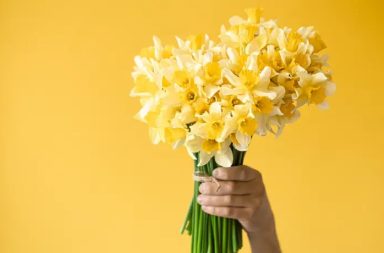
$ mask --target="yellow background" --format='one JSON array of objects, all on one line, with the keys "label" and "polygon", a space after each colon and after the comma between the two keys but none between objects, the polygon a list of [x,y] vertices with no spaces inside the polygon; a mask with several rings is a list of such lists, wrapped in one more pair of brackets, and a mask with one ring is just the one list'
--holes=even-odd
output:
[{"label": "yellow background", "polygon": [[[280,138],[269,137],[254,139],[246,158],[246,163],[262,171],[276,217],[278,233],[284,252],[303,253],[384,252],[383,236],[384,232],[384,157],[383,153],[384,93],[383,71],[384,19],[382,1],[326,1],[284,0],[279,1],[213,0],[177,1],[173,0],[107,1],[41,1],[0,0],[0,252],[5,253],[189,252],[189,236],[177,234],[192,195],[192,162],[183,149],[175,151],[166,145],[155,146],[150,144],[146,126],[132,118],[139,107],[138,101],[128,97],[132,84],[130,75],[134,56],[143,47],[152,44],[151,38],[154,33],[167,42],[172,42],[175,35],[184,36],[204,32],[216,37],[220,26],[232,15],[243,15],[243,8],[259,5],[265,9],[266,18],[278,18],[280,24],[296,28],[302,25],[314,25],[325,40],[337,88],[336,94],[329,99],[331,109],[326,111],[305,107],[299,121],[287,127]],[[242,252],[250,252],[247,242]]]}]

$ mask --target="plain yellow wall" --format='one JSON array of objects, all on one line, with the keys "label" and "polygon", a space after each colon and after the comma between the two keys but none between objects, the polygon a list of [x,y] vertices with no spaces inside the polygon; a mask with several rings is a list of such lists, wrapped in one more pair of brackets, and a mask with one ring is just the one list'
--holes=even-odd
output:
[{"label": "plain yellow wall", "polygon": [[[173,42],[174,37],[204,32],[216,37],[220,27],[231,15],[243,15],[243,8],[261,5],[267,18],[278,18],[280,24],[296,28],[302,25],[314,25],[325,40],[337,88],[336,94],[329,99],[331,110],[320,111],[314,107],[304,107],[300,121],[287,127],[280,138],[268,137],[254,139],[246,158],[246,163],[259,169],[263,174],[276,218],[280,240],[284,252],[301,253],[384,252],[384,157],[383,153],[384,93],[383,71],[384,19],[382,1],[335,0],[313,1],[295,0],[291,1],[205,0],[185,1],[165,0],[115,1],[82,1],[2,0],[0,6],[0,253],[189,252],[190,237],[178,234],[192,195],[192,162],[184,149],[174,151],[166,145],[155,146],[150,143],[145,125],[132,119],[139,106],[138,101],[128,96],[132,83],[130,75],[134,56],[142,47],[150,45],[153,33],[167,42]],[[247,242],[242,252],[250,252]]]}]

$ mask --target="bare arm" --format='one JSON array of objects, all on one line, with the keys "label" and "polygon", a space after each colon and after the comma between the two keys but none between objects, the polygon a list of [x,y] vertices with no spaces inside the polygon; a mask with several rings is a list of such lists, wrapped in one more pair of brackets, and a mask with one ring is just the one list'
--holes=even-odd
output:
[{"label": "bare arm", "polygon": [[206,182],[201,184],[199,189],[201,193],[198,197],[198,201],[202,206],[203,211],[207,213],[219,216],[238,219],[242,225],[248,236],[253,253],[279,253],[281,252],[276,232],[273,212],[270,206],[262,178],[260,173],[257,170],[245,165],[228,168],[219,168],[215,169],[213,175],[219,182],[221,186],[217,192],[217,187],[215,183],[211,182]]}]

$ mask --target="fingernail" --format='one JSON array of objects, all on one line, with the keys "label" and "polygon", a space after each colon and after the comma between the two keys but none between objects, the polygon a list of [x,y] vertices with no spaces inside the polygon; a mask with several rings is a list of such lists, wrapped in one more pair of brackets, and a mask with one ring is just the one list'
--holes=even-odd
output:
[{"label": "fingernail", "polygon": [[198,195],[197,200],[200,204],[202,200],[202,196],[200,195]]},{"label": "fingernail", "polygon": [[214,177],[215,175],[215,177],[219,175],[219,173],[218,169],[215,169],[215,171],[214,169],[212,173]]}]

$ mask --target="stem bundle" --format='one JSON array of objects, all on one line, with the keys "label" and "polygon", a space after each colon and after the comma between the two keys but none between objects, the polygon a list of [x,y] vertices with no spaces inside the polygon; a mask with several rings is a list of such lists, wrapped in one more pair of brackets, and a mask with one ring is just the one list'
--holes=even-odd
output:
[{"label": "stem bundle", "polygon": [[[211,215],[202,211],[200,204],[196,201],[199,194],[199,187],[202,182],[194,181],[194,194],[189,209],[182,227],[180,231],[181,235],[186,230],[190,236],[191,234],[191,253],[237,253],[242,247],[242,227],[238,220]],[[205,166],[198,166],[199,160],[199,153],[194,154],[197,158],[194,162],[194,172],[202,172],[212,177],[212,171],[218,166],[213,157]],[[231,148],[233,153],[233,166],[242,165],[244,160],[245,151],[237,151],[231,144]]]}]

